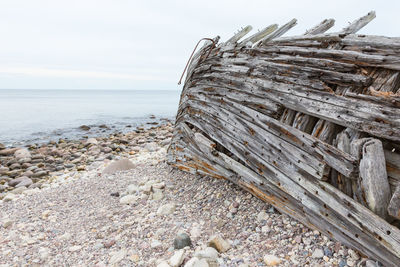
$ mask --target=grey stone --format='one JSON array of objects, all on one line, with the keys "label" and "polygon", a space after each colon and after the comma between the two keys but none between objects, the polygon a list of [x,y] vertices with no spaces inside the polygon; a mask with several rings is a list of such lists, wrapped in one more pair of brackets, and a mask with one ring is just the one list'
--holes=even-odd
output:
[{"label": "grey stone", "polygon": [[156,143],[152,142],[151,143],[147,143],[144,147],[144,149],[150,152],[152,152],[157,151],[158,147]]},{"label": "grey stone", "polygon": [[16,159],[31,158],[31,153],[27,150],[29,149],[23,148],[16,150],[14,154],[14,156]]},{"label": "grey stone", "polygon": [[128,194],[133,194],[139,191],[138,185],[137,187],[135,184],[130,184],[129,186],[128,184],[127,190]]},{"label": "grey stone", "polygon": [[312,258],[323,258],[324,254],[324,251],[322,249],[318,248],[317,250],[316,248],[312,254]]},{"label": "grey stone", "polygon": [[173,244],[175,249],[181,249],[187,246],[191,246],[192,245],[191,240],[189,235],[185,233],[179,233],[175,238]]},{"label": "grey stone", "polygon": [[168,145],[169,145],[171,141],[171,138],[168,138],[163,140],[159,143],[163,146]]},{"label": "grey stone", "polygon": [[27,187],[23,186],[19,186],[21,187],[18,187],[12,190],[11,193],[16,194],[20,194],[27,190]]},{"label": "grey stone", "polygon": [[9,167],[11,170],[18,169],[22,166],[18,163],[15,163],[9,166]]},{"label": "grey stone", "polygon": [[128,159],[120,159],[122,160],[115,161],[110,164],[103,170],[102,175],[107,175],[116,173],[116,172],[128,170],[135,168],[135,165]]},{"label": "grey stone", "polygon": [[11,227],[14,222],[11,220],[7,218],[6,218],[3,223],[3,227],[6,228],[7,228]]},{"label": "grey stone", "polygon": [[257,216],[257,221],[261,221],[265,220],[264,221],[268,220],[269,216],[265,211],[260,211]]},{"label": "grey stone", "polygon": [[6,149],[0,150],[0,155],[3,156],[9,156],[14,154],[19,148],[8,148],[10,149]]},{"label": "grey stone", "polygon": [[6,174],[9,170],[9,168],[7,167],[0,167],[0,175],[2,175]]},{"label": "grey stone", "polygon": [[25,176],[21,176],[23,177],[19,177],[12,180],[8,182],[8,185],[11,186],[15,187],[16,186],[20,183],[27,179],[29,179],[32,183],[32,180]]},{"label": "grey stone", "polygon": [[200,259],[217,259],[219,254],[217,250],[216,249],[211,247],[208,247],[203,250],[199,251],[194,254],[194,256]]},{"label": "grey stone", "polygon": [[97,145],[98,143],[98,141],[94,138],[91,138],[87,139],[87,140],[85,144],[85,146],[93,145]]},{"label": "grey stone", "polygon": [[208,246],[215,248],[218,252],[222,253],[225,252],[231,248],[231,246],[228,241],[224,240],[220,235],[213,235],[215,236],[211,237],[208,243]]},{"label": "grey stone", "polygon": [[10,177],[14,178],[20,175],[21,171],[22,170],[13,170],[6,173],[6,175]]},{"label": "grey stone", "polygon": [[172,267],[165,261],[161,261],[163,262],[158,263],[156,267]]},{"label": "grey stone", "polygon": [[37,178],[47,175],[47,171],[42,170],[42,171],[35,172],[35,173],[30,176],[36,178]]},{"label": "grey stone", "polygon": [[185,251],[186,250],[183,249],[176,251],[172,257],[170,258],[169,262],[170,266],[174,267],[178,267],[182,264],[184,259]]},{"label": "grey stone", "polygon": [[134,204],[138,199],[138,197],[134,195],[127,195],[120,198],[120,203],[123,204]]},{"label": "grey stone", "polygon": [[0,183],[0,192],[1,192],[5,191],[8,187],[5,185],[1,185]]},{"label": "grey stone", "polygon": [[26,171],[22,173],[22,177],[23,176],[29,177],[33,175],[33,172],[31,171]]},{"label": "grey stone", "polygon": [[30,158],[22,158],[18,160],[18,163],[22,164],[27,163],[29,163],[33,160]]},{"label": "grey stone", "polygon": [[104,153],[108,153],[112,152],[112,149],[109,147],[104,147],[100,150]]},{"label": "grey stone", "polygon": [[27,170],[28,171],[33,171],[39,168],[36,166],[30,166],[32,167],[28,167]]},{"label": "grey stone", "polygon": [[3,199],[4,202],[7,202],[12,201],[16,199],[16,195],[12,193],[8,193],[8,195],[7,193]]},{"label": "grey stone", "polygon": [[339,267],[344,267],[348,264],[347,263],[345,259],[341,259],[339,263]]},{"label": "grey stone", "polygon": [[156,200],[160,200],[164,198],[164,195],[161,190],[156,190],[152,195],[152,199],[158,201]]},{"label": "grey stone", "polygon": [[173,203],[169,203],[159,207],[157,211],[157,214],[162,215],[167,215],[171,214],[175,211],[176,207],[177,206]]},{"label": "grey stone", "polygon": [[323,251],[324,249],[324,255],[330,257],[334,256],[333,255],[333,253],[328,247],[324,247]]},{"label": "grey stone", "polygon": [[[192,257],[189,261],[188,260],[184,266],[185,267],[201,267],[203,266],[199,264],[199,262],[200,260],[198,258],[194,257],[193,259]],[[208,267],[208,264],[206,260],[205,261],[205,265],[203,265],[204,267]]]},{"label": "grey stone", "polygon": [[89,126],[85,125],[82,125],[78,128],[84,131],[89,131],[91,128]]}]

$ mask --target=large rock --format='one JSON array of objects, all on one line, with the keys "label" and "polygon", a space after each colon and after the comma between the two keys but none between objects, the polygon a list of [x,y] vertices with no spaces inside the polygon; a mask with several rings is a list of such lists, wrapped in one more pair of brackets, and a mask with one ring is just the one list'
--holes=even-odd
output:
[{"label": "large rock", "polygon": [[188,234],[184,233],[179,233],[175,238],[173,244],[175,249],[182,249],[186,247],[186,246],[190,246],[192,245],[191,240]]},{"label": "large rock", "polygon": [[5,148],[5,147],[1,142],[0,144],[0,150],[4,150]]},{"label": "large rock", "polygon": [[231,246],[228,241],[224,240],[221,236],[217,235],[216,235],[212,237],[211,238],[208,243],[208,246],[211,247],[215,248],[218,252],[222,253],[225,252],[231,248]]},{"label": "large rock", "polygon": [[270,255],[265,255],[263,259],[265,264],[268,266],[275,266],[280,264],[282,260],[276,256],[274,255],[268,254]]},{"label": "large rock", "polygon": [[8,148],[10,149],[6,149],[0,150],[0,156],[9,156],[14,154],[19,148]]},{"label": "large rock", "polygon": [[7,183],[11,186],[16,187],[26,186],[27,187],[31,185],[33,183],[31,179],[25,176],[24,176],[17,178],[10,181]]},{"label": "large rock", "polygon": [[138,197],[134,195],[127,195],[120,198],[120,203],[123,204],[130,204],[128,205],[136,203],[138,199]]},{"label": "large rock", "polygon": [[196,257],[200,259],[215,260],[218,258],[219,254],[217,250],[211,247],[208,247],[203,250],[198,251],[193,255]]},{"label": "large rock", "polygon": [[84,131],[89,131],[91,128],[89,126],[85,125],[82,125],[78,128]]},{"label": "large rock", "polygon": [[31,153],[27,150],[29,149],[23,148],[16,150],[14,154],[14,156],[16,159],[31,158]]},{"label": "large rock", "polygon": [[324,251],[322,249],[318,248],[313,251],[315,252],[313,252],[311,257],[314,258],[323,258],[324,254]]},{"label": "large rock", "polygon": [[16,199],[16,195],[12,193],[8,193],[8,195],[7,193],[3,199],[4,202],[7,202],[12,201]]},{"label": "large rock", "polygon": [[98,143],[98,141],[94,138],[88,138],[85,144],[85,146],[88,146],[92,144],[93,145],[97,145]]},{"label": "large rock", "polygon": [[103,170],[102,175],[108,175],[116,173],[116,172],[128,170],[135,168],[135,165],[128,159],[120,159],[122,160],[115,161],[111,163]]},{"label": "large rock", "polygon": [[179,267],[183,263],[185,254],[185,250],[183,249],[179,249],[181,250],[175,251],[174,255],[170,258],[169,262],[170,266],[175,267]]},{"label": "large rock", "polygon": [[167,215],[171,214],[175,211],[176,207],[177,206],[173,203],[167,203],[169,204],[165,204],[159,207],[157,211],[157,214],[162,215]]},{"label": "large rock", "polygon": [[6,174],[9,170],[9,168],[5,167],[0,167],[0,175],[2,175]]}]

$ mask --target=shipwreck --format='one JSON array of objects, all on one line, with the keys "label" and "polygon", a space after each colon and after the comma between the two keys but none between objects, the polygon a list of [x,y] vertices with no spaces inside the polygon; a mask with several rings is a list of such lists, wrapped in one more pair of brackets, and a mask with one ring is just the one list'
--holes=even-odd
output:
[{"label": "shipwreck", "polygon": [[252,27],[244,27],[225,42],[219,42],[219,37],[208,40],[191,58],[182,92],[172,140],[168,151],[169,163],[184,171],[226,179],[242,187],[261,199],[270,203],[280,211],[373,259],[378,260],[386,266],[400,266],[400,42],[400,38],[368,35],[356,35],[357,31],[374,19],[375,13],[371,12],[338,32],[326,33],[334,24],[334,19],[326,19],[300,36],[285,37],[281,36],[297,24],[295,19],[280,27],[274,24],[247,37]]}]

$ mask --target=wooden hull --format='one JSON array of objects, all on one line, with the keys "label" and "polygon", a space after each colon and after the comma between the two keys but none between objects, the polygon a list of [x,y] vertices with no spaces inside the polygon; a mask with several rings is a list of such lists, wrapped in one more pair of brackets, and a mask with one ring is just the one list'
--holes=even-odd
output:
[{"label": "wooden hull", "polygon": [[170,163],[182,170],[230,180],[262,199],[272,204],[279,210],[372,258],[379,260],[386,266],[400,266],[400,231],[396,225],[399,219],[400,173],[400,38],[354,35],[357,31],[376,16],[372,12],[356,21],[338,33],[324,34],[333,24],[333,20],[325,20],[302,36],[278,38],[295,24],[295,19],[279,28],[272,25],[240,42],[250,27],[244,28],[227,41],[216,46],[208,43],[195,54],[189,66],[176,120],[175,131],[168,152]]}]

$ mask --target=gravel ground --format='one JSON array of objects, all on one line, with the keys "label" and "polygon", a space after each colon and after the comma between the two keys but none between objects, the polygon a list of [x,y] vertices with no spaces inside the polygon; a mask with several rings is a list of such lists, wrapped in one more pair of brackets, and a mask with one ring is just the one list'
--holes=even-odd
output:
[{"label": "gravel ground", "polygon": [[173,246],[174,239],[180,232],[187,232],[193,245],[184,249],[178,264],[183,261],[182,266],[213,266],[209,261],[209,265],[191,265],[186,262],[206,249],[209,239],[217,233],[228,245],[228,250],[218,255],[215,266],[261,266],[277,264],[283,266],[364,266],[365,261],[355,252],[306,227],[287,216],[281,214],[269,205],[259,200],[230,182],[188,174],[172,168],[165,163],[165,147],[155,152],[141,152],[130,158],[135,165],[134,169],[112,175],[100,175],[107,162],[95,163],[86,172],[71,172],[54,179],[52,183],[42,189],[28,189],[10,201],[0,200],[1,219],[0,234],[0,266],[170,266],[166,263],[177,251]]}]

